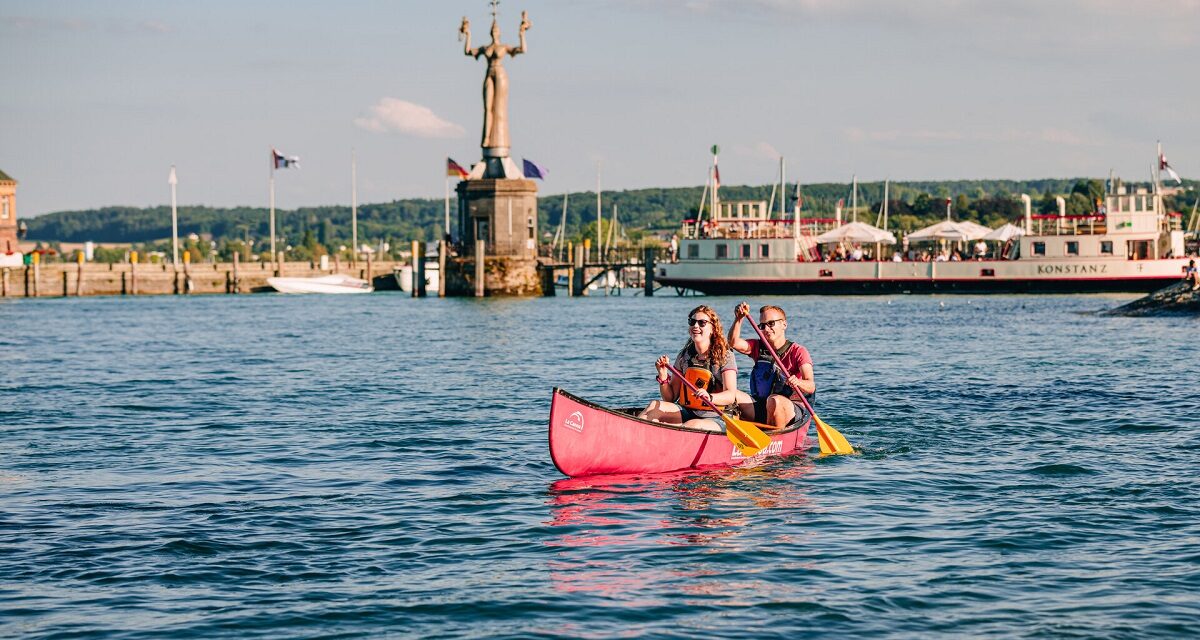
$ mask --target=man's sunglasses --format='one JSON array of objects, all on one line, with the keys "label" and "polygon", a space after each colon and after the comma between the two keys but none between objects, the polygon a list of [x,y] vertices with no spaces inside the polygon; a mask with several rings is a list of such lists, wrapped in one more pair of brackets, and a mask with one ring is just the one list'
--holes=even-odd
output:
[{"label": "man's sunglasses", "polygon": [[688,318],[688,326],[696,326],[698,325],[702,328],[706,326],[712,322],[706,319]]},{"label": "man's sunglasses", "polygon": [[776,323],[783,323],[786,321],[783,319],[776,319],[770,321],[762,322],[757,325],[761,330],[765,330],[769,328],[773,329]]}]

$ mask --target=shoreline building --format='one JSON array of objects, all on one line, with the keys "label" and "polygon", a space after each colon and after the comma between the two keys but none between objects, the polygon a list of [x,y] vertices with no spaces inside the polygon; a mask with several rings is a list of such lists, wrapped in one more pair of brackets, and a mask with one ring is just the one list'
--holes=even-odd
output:
[{"label": "shoreline building", "polygon": [[18,230],[16,203],[16,193],[17,181],[0,169],[0,265],[8,266],[12,256],[17,255],[17,264],[20,264],[21,255],[18,249]]}]

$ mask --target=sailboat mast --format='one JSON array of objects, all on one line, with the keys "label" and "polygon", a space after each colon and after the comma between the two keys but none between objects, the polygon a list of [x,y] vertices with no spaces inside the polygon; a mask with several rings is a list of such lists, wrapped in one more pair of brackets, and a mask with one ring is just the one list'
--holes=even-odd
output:
[{"label": "sailboat mast", "polygon": [[852,175],[852,202],[851,207],[852,217],[852,221],[857,222],[857,199],[858,191],[856,175]]},{"label": "sailboat mast", "polygon": [[883,223],[882,228],[886,231],[888,227],[889,197],[889,192],[890,178],[885,180],[884,196],[883,207]]}]

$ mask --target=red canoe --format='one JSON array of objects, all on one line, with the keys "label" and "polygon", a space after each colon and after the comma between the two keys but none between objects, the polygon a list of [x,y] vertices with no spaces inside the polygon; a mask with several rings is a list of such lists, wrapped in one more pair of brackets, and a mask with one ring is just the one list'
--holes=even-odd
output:
[{"label": "red canoe", "polygon": [[[608,474],[655,473],[702,467],[735,465],[747,460],[725,435],[723,426],[703,429],[663,424],[635,418],[642,408],[606,409],[555,387],[553,394],[549,426],[550,454],[555,465],[565,476],[574,477]],[[752,459],[805,452],[809,447],[808,432],[811,418],[790,429],[771,434],[771,444]]]}]

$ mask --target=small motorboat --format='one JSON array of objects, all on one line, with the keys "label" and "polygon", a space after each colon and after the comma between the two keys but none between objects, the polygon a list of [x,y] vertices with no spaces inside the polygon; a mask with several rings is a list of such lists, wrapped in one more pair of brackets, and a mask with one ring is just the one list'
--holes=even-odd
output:
[{"label": "small motorboat", "polygon": [[606,409],[555,387],[553,391],[549,425],[549,441],[551,457],[558,470],[569,477],[577,477],[610,474],[655,473],[706,467],[730,466],[767,457],[803,453],[809,448],[808,433],[811,417],[807,415],[790,429],[770,433],[771,443],[754,457],[743,456],[726,435],[722,425],[699,429],[680,425],[670,425],[636,418],[641,408]]},{"label": "small motorboat", "polygon": [[375,289],[367,281],[342,274],[334,274],[320,277],[272,277],[267,279],[267,283],[281,293],[308,293],[341,294],[370,293]]}]

